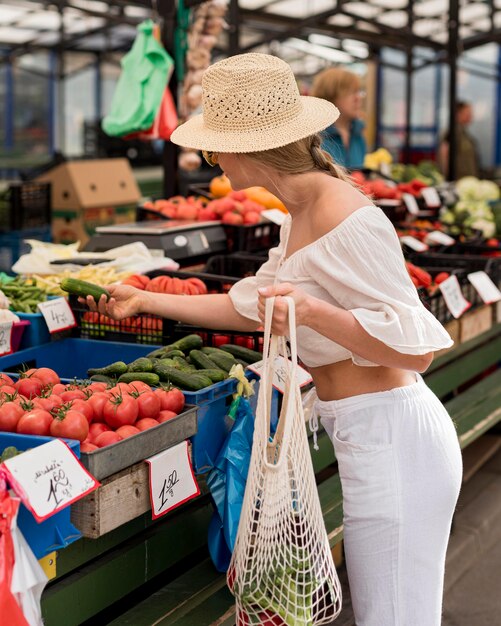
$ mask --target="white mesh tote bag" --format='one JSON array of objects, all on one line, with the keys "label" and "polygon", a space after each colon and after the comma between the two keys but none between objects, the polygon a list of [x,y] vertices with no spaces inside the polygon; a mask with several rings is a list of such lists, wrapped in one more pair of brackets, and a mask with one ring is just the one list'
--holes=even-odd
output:
[{"label": "white mesh tote bag", "polygon": [[271,297],[267,302],[264,341],[264,364],[258,397],[252,453],[244,499],[235,546],[227,576],[228,585],[236,599],[237,626],[300,626],[330,624],[341,610],[341,589],[333,561],[321,510],[309,448],[299,386],[296,381],[297,355],[295,308],[293,299],[288,297],[291,358],[288,362],[285,390],[278,427],[274,437],[270,438],[270,414],[273,371],[276,355],[288,356],[284,337],[271,336],[271,321],[274,301]]}]

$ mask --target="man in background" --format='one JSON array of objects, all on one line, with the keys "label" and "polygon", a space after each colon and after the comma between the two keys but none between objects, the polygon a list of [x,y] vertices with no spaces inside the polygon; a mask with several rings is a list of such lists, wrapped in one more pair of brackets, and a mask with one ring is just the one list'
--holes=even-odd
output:
[{"label": "man in background", "polygon": [[[480,172],[478,147],[475,139],[468,131],[468,127],[473,120],[473,113],[471,104],[464,101],[458,101],[456,107],[456,180],[466,176],[474,176],[478,177]],[[449,149],[449,145],[450,131],[447,131],[443,137],[439,149],[438,162],[443,173],[448,179]]]}]

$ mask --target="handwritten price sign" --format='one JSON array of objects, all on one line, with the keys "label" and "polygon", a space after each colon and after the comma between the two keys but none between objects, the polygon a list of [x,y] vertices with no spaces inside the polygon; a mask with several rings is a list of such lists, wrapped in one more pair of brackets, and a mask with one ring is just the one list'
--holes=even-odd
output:
[{"label": "handwritten price sign", "polygon": [[472,306],[470,302],[465,299],[462,293],[460,285],[456,276],[452,275],[440,284],[439,287],[443,295],[447,307],[453,316],[457,319]]},{"label": "handwritten price sign", "polygon": [[72,503],[99,487],[100,483],[94,479],[80,463],[67,444],[56,438],[55,440],[34,448],[4,462],[0,467],[13,489],[34,516],[38,522],[45,520]]},{"label": "handwritten price sign", "polygon": [[12,330],[13,322],[5,322],[0,324],[0,355],[10,354],[12,352],[11,341]]},{"label": "handwritten price sign", "polygon": [[160,453],[145,461],[149,464],[150,474],[150,497],[152,508],[152,518],[155,519],[164,515],[168,512],[200,494],[200,490],[194,475],[188,451],[188,442],[184,441],[179,444]]},{"label": "handwritten price sign", "polygon": [[74,315],[66,299],[62,297],[46,301],[38,304],[38,307],[46,322],[50,333],[54,333],[74,327],[77,325]]},{"label": "handwritten price sign", "polygon": [[[286,359],[282,355],[275,358],[272,386],[283,394],[285,392],[288,375],[288,364]],[[298,366],[296,370],[296,382],[301,388],[312,382],[312,377],[305,369],[300,366]],[[247,368],[256,374],[262,376],[264,361],[260,361],[251,365]]]}]

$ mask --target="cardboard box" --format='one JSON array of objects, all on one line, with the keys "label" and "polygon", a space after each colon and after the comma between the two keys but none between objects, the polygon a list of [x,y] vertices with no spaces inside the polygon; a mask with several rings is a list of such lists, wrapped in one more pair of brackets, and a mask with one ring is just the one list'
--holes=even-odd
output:
[{"label": "cardboard box", "polygon": [[135,205],[126,207],[106,207],[88,208],[72,211],[54,210],[52,222],[52,237],[54,242],[68,244],[79,240],[82,248],[94,233],[97,226],[111,225],[117,223],[124,223],[134,221],[135,209]]}]

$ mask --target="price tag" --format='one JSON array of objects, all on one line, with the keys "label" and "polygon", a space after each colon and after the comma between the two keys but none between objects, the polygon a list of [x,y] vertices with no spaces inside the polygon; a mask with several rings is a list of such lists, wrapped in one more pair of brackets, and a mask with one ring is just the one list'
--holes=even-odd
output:
[{"label": "price tag", "polygon": [[484,303],[489,304],[500,301],[501,299],[501,292],[485,271],[478,271],[477,272],[471,273],[467,276],[472,285],[479,294]]},{"label": "price tag", "polygon": [[381,163],[380,168],[380,172],[385,176],[391,177],[391,169],[389,164],[387,163]]},{"label": "price tag", "polygon": [[413,195],[405,192],[402,196],[403,201],[409,213],[413,215],[419,215],[419,207],[416,199]]},{"label": "price tag", "polygon": [[456,275],[452,275],[440,284],[439,287],[444,297],[445,302],[449,310],[456,319],[458,318],[471,307],[471,303],[464,298]]},{"label": "price tag", "polygon": [[51,334],[75,327],[77,324],[73,313],[67,301],[64,297],[61,297],[39,303],[38,307],[44,318]]},{"label": "price tag", "polygon": [[423,252],[428,250],[429,246],[417,239],[411,236],[406,235],[400,237],[400,241],[407,246],[412,249],[418,252]]},{"label": "price tag", "polygon": [[66,443],[59,439],[54,440],[36,447],[6,461],[0,466],[16,494],[20,497],[25,506],[30,510],[38,522],[45,520],[77,500],[83,497],[100,486],[99,482],[94,479],[80,463]]},{"label": "price tag", "polygon": [[430,208],[436,208],[441,206],[441,200],[439,195],[437,191],[434,187],[426,187],[421,190],[421,194],[427,207]]},{"label": "price tag", "polygon": [[431,245],[435,244],[440,245],[444,245],[448,246],[456,243],[455,239],[444,233],[440,231],[433,231],[428,233],[425,238],[425,242]]},{"label": "price tag", "polygon": [[[287,361],[282,355],[275,358],[272,386],[280,392],[284,394],[286,385],[288,368]],[[301,388],[311,383],[312,381],[312,377],[305,369],[298,365],[296,372],[296,382]],[[250,370],[261,377],[262,375],[264,365],[264,361],[260,361],[246,367]]]},{"label": "price tag", "polygon": [[281,226],[284,222],[287,216],[284,212],[278,209],[269,209],[261,212],[261,216],[278,225]]},{"label": "price tag", "polygon": [[200,489],[194,475],[188,451],[188,441],[184,441],[179,444],[160,453],[146,460],[149,465],[150,491],[150,497],[152,508],[152,518],[155,519],[162,516],[168,512],[200,494]]},{"label": "price tag", "polygon": [[0,355],[4,355],[12,353],[11,340],[13,322],[4,322],[0,324]]}]

